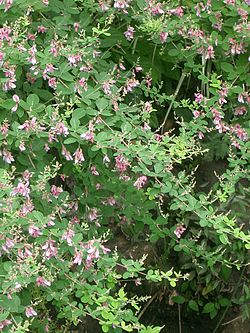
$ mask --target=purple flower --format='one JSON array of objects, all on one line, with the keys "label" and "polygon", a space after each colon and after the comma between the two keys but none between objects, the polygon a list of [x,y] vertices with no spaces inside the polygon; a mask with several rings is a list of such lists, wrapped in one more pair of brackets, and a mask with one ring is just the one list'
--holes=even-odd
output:
[{"label": "purple flower", "polygon": [[126,171],[128,166],[129,166],[129,162],[128,161],[124,156],[120,155],[119,155],[115,158],[116,164],[115,166],[116,168],[121,174],[125,172]]},{"label": "purple flower", "polygon": [[131,41],[134,37],[135,29],[131,26],[129,26],[127,30],[124,34],[127,39],[127,40]]},{"label": "purple flower", "polygon": [[40,277],[37,277],[36,282],[38,286],[48,287],[51,286],[51,282],[42,277],[38,276]]},{"label": "purple flower", "polygon": [[46,259],[51,259],[49,258],[55,257],[57,256],[57,252],[56,243],[54,240],[48,240],[47,243],[46,241],[42,247],[43,250],[45,250],[45,253],[44,254]]},{"label": "purple flower", "polygon": [[76,164],[80,164],[85,161],[85,159],[83,155],[82,149],[79,147],[75,152],[73,155],[75,159],[74,162]]},{"label": "purple flower", "polygon": [[40,236],[41,234],[42,236],[42,233],[38,227],[37,227],[33,224],[34,225],[30,225],[29,228],[29,234],[33,237],[35,238]]},{"label": "purple flower", "polygon": [[165,43],[167,39],[168,35],[168,33],[166,32],[162,32],[164,31],[160,32],[160,39],[161,43]]},{"label": "purple flower", "polygon": [[18,187],[15,187],[11,193],[12,196],[17,196],[15,195],[19,194],[25,197],[29,197],[30,190],[29,187],[29,182],[24,183],[20,181],[19,182],[17,186]]},{"label": "purple flower", "polygon": [[140,189],[145,185],[147,181],[147,177],[146,176],[142,176],[138,178],[133,185],[139,190]]},{"label": "purple flower", "polygon": [[176,231],[175,229],[174,234],[178,237],[176,238],[181,238],[182,234],[185,232],[186,228],[183,226],[177,226]]},{"label": "purple flower", "polygon": [[28,318],[32,317],[37,316],[37,312],[35,311],[33,307],[29,306],[31,307],[27,307],[25,311],[25,313]]}]

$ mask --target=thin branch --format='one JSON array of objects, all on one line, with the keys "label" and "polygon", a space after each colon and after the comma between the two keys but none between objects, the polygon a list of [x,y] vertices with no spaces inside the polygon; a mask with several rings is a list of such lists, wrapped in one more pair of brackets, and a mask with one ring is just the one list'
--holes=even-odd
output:
[{"label": "thin branch", "polygon": [[139,321],[140,319],[146,311],[147,309],[153,301],[154,301],[158,294],[158,290],[146,304],[142,311],[141,312],[138,316]]},{"label": "thin branch", "polygon": [[168,118],[170,112],[172,108],[174,102],[178,94],[180,89],[187,74],[185,73],[187,72],[182,72],[182,74],[179,81],[176,89],[174,94],[170,105],[166,113],[165,117],[161,126],[160,125],[161,130],[161,134],[165,133],[164,132],[164,130],[165,124]]}]

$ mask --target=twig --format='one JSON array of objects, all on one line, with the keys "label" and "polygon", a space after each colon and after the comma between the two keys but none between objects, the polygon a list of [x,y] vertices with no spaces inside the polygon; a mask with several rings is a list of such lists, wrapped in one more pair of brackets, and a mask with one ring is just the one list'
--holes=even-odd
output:
[{"label": "twig", "polygon": [[239,316],[238,316],[235,318],[229,321],[222,324],[221,325],[221,326],[225,326],[235,321],[237,321],[237,320],[242,318],[242,315],[241,315]]},{"label": "twig", "polygon": [[186,73],[184,72],[183,71],[179,81],[176,89],[174,94],[170,105],[166,113],[165,117],[161,126],[160,125],[161,129],[161,134],[165,133],[164,132],[164,130],[165,124],[168,118],[170,112],[172,108],[174,102],[178,94],[181,87],[186,76]]},{"label": "twig", "polygon": [[36,169],[36,168],[30,156],[30,154],[28,154],[28,157],[31,164],[34,169]]},{"label": "twig", "polygon": [[138,316],[138,319],[140,319],[143,315],[147,309],[157,296],[158,294],[158,290],[147,303],[141,312]]},{"label": "twig", "polygon": [[178,306],[178,317],[179,329],[179,333],[182,333],[182,329],[181,318],[181,307],[179,303]]},{"label": "twig", "polygon": [[[212,333],[216,333],[218,330],[227,313],[230,306],[230,302],[225,309],[221,317]],[[246,265],[242,270],[240,277],[235,287],[235,289],[233,293],[232,298],[233,299],[236,294],[237,291],[241,282],[243,276],[246,268]]]}]

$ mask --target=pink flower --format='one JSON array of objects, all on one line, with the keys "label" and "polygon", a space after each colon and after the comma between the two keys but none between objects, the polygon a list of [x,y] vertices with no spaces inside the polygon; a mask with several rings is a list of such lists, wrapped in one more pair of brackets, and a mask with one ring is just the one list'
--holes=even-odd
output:
[{"label": "pink flower", "polygon": [[147,177],[146,176],[142,176],[138,178],[133,185],[139,190],[140,189],[145,185],[147,181]]},{"label": "pink flower", "polygon": [[248,136],[246,131],[238,124],[234,125],[231,129],[231,130],[234,134],[235,133],[238,138],[243,141],[247,141],[248,140]]},{"label": "pink flower", "polygon": [[126,94],[129,92],[132,92],[134,89],[135,88],[140,84],[138,80],[137,81],[134,77],[132,78],[128,78],[126,82],[126,85],[123,90],[125,95]]},{"label": "pink flower", "polygon": [[74,25],[74,31],[77,32],[78,32],[80,25],[78,22],[75,22]]},{"label": "pink flower", "polygon": [[21,102],[20,101],[19,96],[17,95],[13,95],[13,97],[12,97],[14,102],[17,103]]},{"label": "pink flower", "polygon": [[81,265],[82,263],[82,253],[80,252],[75,249],[74,259],[73,262],[74,264]]},{"label": "pink flower", "polygon": [[99,172],[97,171],[96,166],[91,166],[90,170],[93,175],[95,176],[99,176]]},{"label": "pink flower", "polygon": [[155,140],[159,142],[162,141],[162,135],[158,134],[155,134]]},{"label": "pink flower", "polygon": [[205,53],[205,59],[214,59],[214,50],[212,45],[208,46],[208,47]]},{"label": "pink flower", "polygon": [[56,246],[56,242],[53,240],[48,240],[47,243],[46,241],[42,247],[43,250],[45,250],[45,253],[44,254],[46,259],[49,259],[53,257],[56,257],[58,253]]},{"label": "pink flower", "polygon": [[4,320],[0,322],[0,331],[1,331],[7,326],[13,323],[9,320]]},{"label": "pink flower", "polygon": [[201,141],[204,137],[204,134],[200,131],[199,130],[198,137]]},{"label": "pink flower", "polygon": [[125,13],[127,13],[127,9],[129,8],[129,4],[131,0],[114,0],[114,6],[113,4],[114,8],[115,8],[119,10],[121,10]]},{"label": "pink flower", "polygon": [[81,90],[87,91],[88,89],[87,80],[85,78],[81,78],[76,84],[76,88],[75,88],[78,93],[80,94],[83,91]]},{"label": "pink flower", "polygon": [[204,100],[204,96],[200,93],[195,93],[195,102],[199,104]]},{"label": "pink flower", "polygon": [[224,0],[224,3],[229,5],[233,5],[234,7],[235,3],[235,0]]},{"label": "pink flower", "polygon": [[235,139],[231,139],[231,145],[239,149],[240,149],[240,145]]},{"label": "pink flower", "polygon": [[161,43],[165,43],[167,39],[168,35],[168,33],[166,32],[162,32],[164,31],[160,32],[160,39]]},{"label": "pink flower", "polygon": [[194,118],[198,118],[200,116],[201,112],[198,110],[194,110],[193,112]]},{"label": "pink flower", "polygon": [[244,53],[245,53],[246,49],[245,48],[245,44],[242,42],[237,42],[235,39],[231,38],[229,40],[230,47],[230,51],[232,55],[238,55]]},{"label": "pink flower", "polygon": [[73,66],[77,66],[77,65],[81,60],[82,62],[82,56],[79,54],[75,55],[69,55],[68,57],[69,65]]},{"label": "pink flower", "polygon": [[2,134],[5,139],[7,137],[10,124],[6,121],[4,121],[0,129],[0,131]]},{"label": "pink flower", "polygon": [[29,306],[31,307],[27,307],[25,311],[25,313],[28,318],[32,317],[37,316],[37,312],[35,311],[33,307]]},{"label": "pink flower", "polygon": [[86,132],[80,135],[80,137],[93,143],[94,141],[94,132],[90,131]]},{"label": "pink flower", "polygon": [[181,18],[184,14],[183,8],[180,6],[176,8],[169,11],[170,13],[175,15]]},{"label": "pink flower", "polygon": [[68,128],[67,128],[63,122],[58,122],[55,127],[51,128],[54,129],[56,134],[59,135],[68,136],[69,132]]},{"label": "pink flower", "polygon": [[100,183],[97,183],[95,187],[97,189],[95,190],[100,190],[102,186],[101,185]]},{"label": "pink flower", "polygon": [[100,215],[99,216],[97,208],[93,208],[89,210],[88,215],[88,220],[91,222],[95,221],[96,220],[97,220]]},{"label": "pink flower", "polygon": [[37,31],[38,29],[38,33],[45,33],[47,29],[47,28],[42,25],[40,25],[39,27],[38,25]]},{"label": "pink flower", "polygon": [[131,41],[134,37],[135,29],[133,27],[129,26],[127,29],[127,30],[124,34],[127,39],[127,40]]},{"label": "pink flower", "polygon": [[129,165],[129,163],[127,159],[123,156],[121,155],[117,155],[119,156],[115,157],[116,164],[115,166],[118,171],[122,174],[123,173],[127,170],[127,168]]},{"label": "pink flower", "polygon": [[109,197],[106,202],[107,202],[107,204],[111,206],[115,206],[116,202],[116,199],[113,197]]},{"label": "pink flower", "polygon": [[15,103],[16,103],[11,110],[12,112],[16,112],[17,109],[20,101],[19,97],[17,95],[13,95],[12,98]]},{"label": "pink flower", "polygon": [[51,77],[50,79],[49,77],[48,84],[51,88],[56,89],[57,85],[57,81],[55,77]]},{"label": "pink flower", "polygon": [[246,107],[244,106],[240,106],[236,108],[234,112],[235,115],[237,116],[245,114],[247,111]]},{"label": "pink flower", "polygon": [[72,245],[72,239],[75,235],[75,233],[73,229],[68,229],[67,232],[66,230],[62,236],[62,240],[67,240],[65,241],[69,244],[67,245]]},{"label": "pink flower", "polygon": [[110,7],[111,6],[107,3],[101,0],[99,0],[98,3],[99,3],[99,7],[102,12],[104,12],[108,11],[108,10]]},{"label": "pink flower", "polygon": [[10,164],[15,161],[14,160],[14,159],[11,153],[12,152],[7,151],[9,150],[3,149],[4,150],[0,151],[0,156],[2,156],[4,162],[8,163],[6,164]]},{"label": "pink flower", "polygon": [[103,159],[103,163],[105,164],[109,164],[110,162],[110,160],[108,156],[106,154]]},{"label": "pink flower", "polygon": [[11,239],[10,238],[6,238],[5,244],[2,245],[2,250],[7,253],[9,253],[9,250],[13,248],[15,246],[15,242]]},{"label": "pink flower", "polygon": [[52,185],[51,188],[51,192],[53,196],[57,198],[59,195],[59,194],[63,192],[63,191],[62,187],[58,187],[54,185]]},{"label": "pink flower", "polygon": [[65,147],[66,146],[62,145],[62,154],[66,159],[68,161],[73,160],[73,158],[70,153]]},{"label": "pink flower", "polygon": [[115,82],[115,80],[111,79],[109,80],[104,82],[102,86],[103,90],[105,94],[110,95],[112,94],[111,89],[111,88]]},{"label": "pink flower", "polygon": [[36,282],[38,286],[48,287],[51,286],[51,282],[42,277],[38,276],[40,277],[37,277]]},{"label": "pink flower", "polygon": [[29,226],[29,234],[33,237],[35,238],[40,236],[41,234],[42,236],[42,233],[38,227],[37,227],[33,224]]},{"label": "pink flower", "polygon": [[21,151],[25,151],[26,150],[25,143],[24,141],[21,141],[19,145],[20,152]]},{"label": "pink flower", "polygon": [[15,187],[11,193],[11,195],[16,196],[18,194],[19,194],[25,197],[29,197],[30,190],[29,187],[29,182],[24,183],[20,181],[19,182],[17,186],[18,187]]},{"label": "pink flower", "polygon": [[22,206],[19,212],[19,216],[25,217],[26,215],[34,210],[34,206],[31,200],[29,199],[28,198]]},{"label": "pink flower", "polygon": [[75,164],[80,164],[85,161],[85,159],[81,148],[79,147],[75,152],[73,155],[75,159],[75,161],[74,159]]},{"label": "pink flower", "polygon": [[159,2],[155,4],[153,0],[151,4],[149,1],[149,5],[148,8],[151,12],[151,13],[153,16],[158,15],[164,14],[164,10],[162,8],[162,3]]},{"label": "pink flower", "polygon": [[178,237],[176,238],[181,238],[182,234],[185,232],[186,228],[183,226],[177,226],[176,231],[175,229],[174,234]]},{"label": "pink flower", "polygon": [[13,3],[13,0],[0,0],[0,5],[3,4],[5,4],[5,13],[8,9],[9,10]]},{"label": "pink flower", "polygon": [[[8,27],[3,27],[1,28],[0,29],[0,41],[3,41],[5,38],[5,40],[10,41],[11,37],[10,39],[11,29]],[[2,4],[1,1],[0,4]],[[0,0],[2,1],[4,0]]]}]

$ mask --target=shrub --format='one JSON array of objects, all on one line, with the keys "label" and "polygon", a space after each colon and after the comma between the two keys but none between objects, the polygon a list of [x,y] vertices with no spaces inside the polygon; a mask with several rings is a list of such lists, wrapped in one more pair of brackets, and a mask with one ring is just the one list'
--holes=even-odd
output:
[{"label": "shrub", "polygon": [[[186,303],[188,308],[196,312],[209,313],[211,318],[215,317],[220,309],[236,302],[242,304],[247,315],[248,286],[244,284],[241,298],[235,299],[224,291],[232,272],[238,269],[245,278],[250,237],[243,223],[247,215],[247,190],[242,179],[247,178],[248,156],[247,111],[249,107],[247,48],[248,34],[247,3],[226,3],[220,14],[218,2],[176,5],[151,1],[130,1],[126,0],[110,2],[84,1],[17,1],[0,1],[0,55],[1,157],[1,263],[0,329],[10,332],[36,332],[69,330],[71,324],[77,325],[85,314],[98,320],[104,332],[138,331],[143,332],[160,332],[160,327],[145,327],[138,319],[139,304],[148,299],[139,295],[130,298],[125,292],[125,282],[132,280],[137,284],[147,280],[158,284],[167,279],[170,290],[174,289],[178,294],[171,299],[177,303]],[[117,228],[134,240],[146,239],[154,243],[164,241],[164,251],[157,267],[150,269],[144,264],[145,258],[138,260],[121,258],[115,250],[110,250],[107,241],[114,238]],[[216,183],[206,192],[195,186],[197,166],[204,160],[226,159],[226,167]],[[168,270],[173,252],[177,259],[175,268]],[[168,129],[169,119],[175,120],[175,130]]]}]

